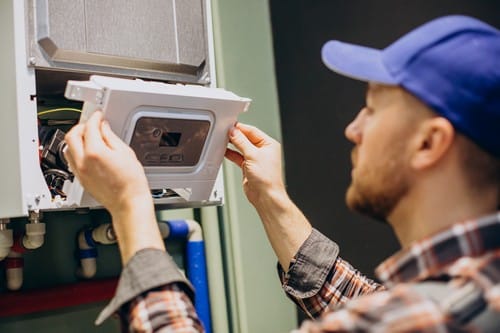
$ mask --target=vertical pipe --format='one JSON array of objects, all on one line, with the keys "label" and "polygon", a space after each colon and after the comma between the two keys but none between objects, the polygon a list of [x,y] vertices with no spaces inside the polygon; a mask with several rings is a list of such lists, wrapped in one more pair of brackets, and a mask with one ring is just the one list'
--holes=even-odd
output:
[{"label": "vertical pipe", "polygon": [[85,229],[80,231],[77,237],[78,250],[77,255],[80,261],[80,265],[77,269],[77,276],[88,279],[95,277],[97,266],[96,259],[98,255],[97,246],[92,237],[92,229]]},{"label": "vertical pipe", "polygon": [[207,267],[207,273],[209,292],[210,297],[211,319],[213,332],[222,333],[229,333],[229,329],[231,320],[229,316],[229,308],[227,299],[229,290],[226,290],[223,260],[224,254],[222,248],[221,231],[219,227],[219,220],[216,207],[205,207],[200,209],[200,219],[203,224],[203,238],[205,242],[205,246]]},{"label": "vertical pipe", "polygon": [[7,229],[7,226],[10,220],[8,219],[0,219],[0,261],[7,257],[13,245],[13,232],[11,229]]},{"label": "vertical pipe", "polygon": [[5,261],[6,275],[6,279],[7,289],[13,291],[19,290],[22,286],[23,282],[23,275],[24,260],[21,253],[11,250],[8,256]]},{"label": "vertical pipe", "polygon": [[186,271],[188,279],[191,281],[196,292],[195,303],[194,305],[199,316],[204,325],[206,333],[211,333],[211,322],[209,298],[205,255],[204,242],[203,240],[188,241],[186,247]]},{"label": "vertical pipe", "polygon": [[203,324],[207,333],[212,333],[210,306],[210,302],[208,286],[205,248],[200,225],[196,221],[190,220],[168,220],[164,222],[169,226],[168,239],[187,239],[185,259],[186,274],[193,286],[196,293],[194,305],[199,317]]}]

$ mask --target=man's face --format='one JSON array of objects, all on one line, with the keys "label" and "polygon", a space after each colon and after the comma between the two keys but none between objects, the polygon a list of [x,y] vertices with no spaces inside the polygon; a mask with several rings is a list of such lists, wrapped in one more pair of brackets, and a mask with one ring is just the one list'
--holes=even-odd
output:
[{"label": "man's face", "polygon": [[409,165],[409,149],[410,139],[416,128],[416,118],[412,114],[412,103],[414,98],[402,89],[397,87],[369,84],[366,99],[366,105],[346,128],[345,133],[346,137],[355,144],[352,154],[352,180],[346,194],[346,201],[349,208],[383,221],[387,220],[393,210],[409,190],[411,183],[411,175]]}]

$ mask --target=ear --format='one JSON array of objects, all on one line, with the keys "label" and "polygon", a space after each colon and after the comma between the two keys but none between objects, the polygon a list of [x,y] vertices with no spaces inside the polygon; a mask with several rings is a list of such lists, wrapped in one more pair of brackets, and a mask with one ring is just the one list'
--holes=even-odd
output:
[{"label": "ear", "polygon": [[411,160],[411,164],[414,169],[419,170],[427,169],[437,164],[446,154],[450,149],[454,140],[455,132],[454,128],[448,120],[442,117],[433,117],[423,121],[420,125],[415,137],[415,149]]}]

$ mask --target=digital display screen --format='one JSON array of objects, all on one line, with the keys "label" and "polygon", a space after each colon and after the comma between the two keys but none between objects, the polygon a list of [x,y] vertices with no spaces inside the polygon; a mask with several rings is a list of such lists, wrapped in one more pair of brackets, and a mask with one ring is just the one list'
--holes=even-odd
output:
[{"label": "digital display screen", "polygon": [[179,167],[195,166],[199,161],[210,130],[210,124],[209,120],[199,119],[166,118],[154,117],[142,117],[137,120],[130,143],[130,147],[134,150],[139,160],[144,166]]},{"label": "digital display screen", "polygon": [[179,132],[163,132],[161,136],[161,138],[159,144],[160,147],[177,147],[179,144],[181,133]]}]

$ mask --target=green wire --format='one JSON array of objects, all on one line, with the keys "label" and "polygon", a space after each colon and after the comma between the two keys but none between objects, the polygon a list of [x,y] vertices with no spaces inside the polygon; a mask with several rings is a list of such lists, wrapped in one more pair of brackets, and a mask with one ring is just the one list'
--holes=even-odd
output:
[{"label": "green wire", "polygon": [[56,109],[51,109],[39,112],[36,114],[39,116],[48,114],[53,113],[67,111],[76,112],[80,113],[83,112],[79,109],[73,108],[54,108]]}]

